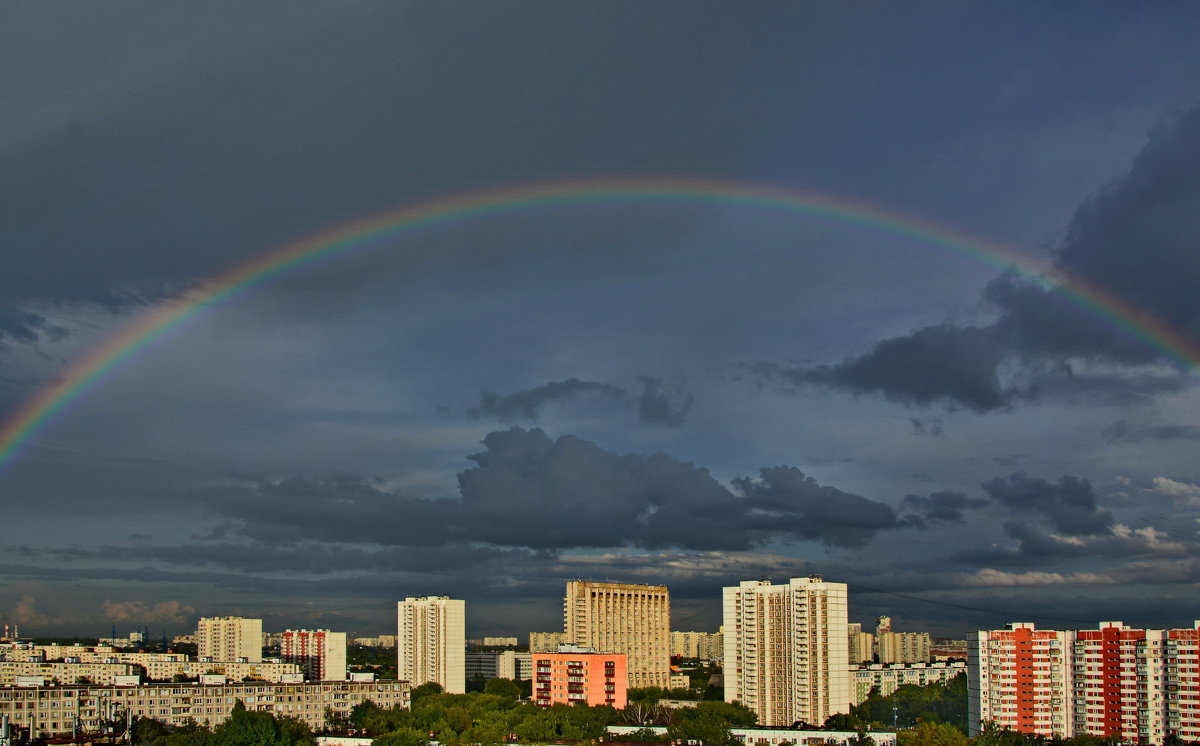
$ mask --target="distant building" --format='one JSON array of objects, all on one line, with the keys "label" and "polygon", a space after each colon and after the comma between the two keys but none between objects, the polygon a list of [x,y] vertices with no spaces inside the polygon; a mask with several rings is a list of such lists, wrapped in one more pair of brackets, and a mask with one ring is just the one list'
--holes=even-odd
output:
[{"label": "distant building", "polygon": [[850,663],[854,665],[874,662],[874,635],[862,631],[862,625],[858,623],[850,623],[848,627],[848,654]]},{"label": "distant building", "polygon": [[852,702],[856,705],[865,701],[873,688],[877,688],[881,696],[890,696],[899,686],[910,685],[925,686],[936,683],[944,684],[954,678],[967,672],[967,664],[963,662],[926,664],[922,663],[903,665],[870,664],[852,667],[854,694]]},{"label": "distant building", "polygon": [[281,657],[284,662],[297,664],[304,672],[306,679],[313,681],[341,681],[347,679],[346,646],[346,633],[326,630],[288,630],[282,633],[280,647]]},{"label": "distant building", "polygon": [[969,724],[973,736],[979,732],[981,722],[991,721],[1022,732],[1046,736],[1090,735],[1130,743],[1160,743],[1169,735],[1189,742],[1200,738],[1200,620],[1190,629],[1135,629],[1118,622],[1101,622],[1097,629],[1072,631],[1040,630],[1030,623],[1015,623],[1002,630],[983,630],[969,640]]},{"label": "distant building", "polygon": [[568,582],[564,602],[565,635],[567,643],[590,648],[605,653],[619,653],[627,655],[628,687],[655,686],[669,688],[670,660],[669,636],[670,605],[668,588],[664,586],[613,583],[576,580]]},{"label": "distant building", "polygon": [[967,657],[968,645],[968,641],[964,639],[939,638],[935,638],[932,645],[930,655],[932,661],[943,661],[953,659],[961,660],[965,661]]},{"label": "distant building", "polygon": [[931,637],[928,633],[906,632],[886,632],[878,636],[876,644],[880,663],[890,663],[907,664],[929,662],[932,644]]},{"label": "distant building", "polygon": [[262,620],[238,617],[200,618],[196,635],[197,643],[197,655],[216,661],[237,661],[241,659],[252,663],[261,662],[263,642]]},{"label": "distant building", "polygon": [[724,642],[724,688],[726,701],[739,701],[757,713],[759,724],[770,726],[791,725],[797,722],[820,725],[832,714],[849,712],[851,695],[847,643],[847,585],[840,583],[828,583],[816,577],[791,579],[786,585],[772,585],[768,580],[744,581],[737,586],[723,588]]},{"label": "distant building", "polygon": [[518,644],[518,639],[515,637],[483,637],[481,643],[483,646],[494,647],[516,647]]},{"label": "distant building", "polygon": [[711,661],[721,659],[723,645],[721,633],[672,631],[670,635],[670,653],[671,657],[695,658]]},{"label": "distant building", "polygon": [[530,652],[556,652],[559,645],[567,643],[565,633],[559,632],[531,632],[529,636],[530,641],[529,646]]},{"label": "distant building", "polygon": [[627,658],[626,654],[598,653],[583,646],[563,645],[557,653],[532,653],[534,673],[533,697],[535,704],[546,707],[556,704],[585,704],[589,706],[608,705],[618,709],[625,707],[628,676],[626,669]]},{"label": "distant building", "polygon": [[439,683],[447,693],[465,693],[465,602],[444,596],[410,597],[398,603],[398,624],[397,645],[398,679],[410,681],[414,687],[427,682]]},{"label": "distant building", "polygon": [[502,651],[480,651],[466,652],[466,679],[485,679],[501,678],[515,680],[527,680],[532,678],[532,653],[506,650]]}]

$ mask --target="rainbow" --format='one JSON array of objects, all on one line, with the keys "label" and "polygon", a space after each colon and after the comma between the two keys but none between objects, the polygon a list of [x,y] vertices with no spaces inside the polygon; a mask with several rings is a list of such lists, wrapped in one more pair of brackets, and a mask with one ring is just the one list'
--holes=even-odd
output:
[{"label": "rainbow", "polygon": [[140,315],[101,345],[76,362],[58,380],[36,392],[0,424],[0,470],[12,462],[21,446],[125,360],[205,310],[237,297],[264,281],[304,268],[318,259],[422,227],[548,206],[629,201],[669,203],[711,203],[783,210],[906,236],[979,259],[1041,282],[1052,282],[1059,293],[1161,351],[1189,371],[1200,365],[1200,348],[1182,334],[1108,290],[1060,272],[1045,258],[906,214],[831,195],[774,186],[674,178],[592,180],[509,186],[407,205],[343,223],[296,241],[272,248],[207,280],[191,294]]}]

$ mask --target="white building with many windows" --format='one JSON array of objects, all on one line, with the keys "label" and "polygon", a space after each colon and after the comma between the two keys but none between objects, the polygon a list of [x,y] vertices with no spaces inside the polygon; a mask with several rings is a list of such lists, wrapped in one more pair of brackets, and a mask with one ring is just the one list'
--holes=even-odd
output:
[{"label": "white building with many windows", "polygon": [[410,597],[398,603],[398,622],[397,641],[398,679],[410,681],[414,687],[427,682],[439,683],[447,693],[461,694],[466,692],[465,661],[466,649],[465,626],[465,602],[442,596]]},{"label": "white building with many windows", "polygon": [[817,577],[790,579],[786,585],[773,585],[767,580],[741,582],[738,586],[724,588],[723,599],[725,700],[739,701],[757,713],[760,725],[789,726],[799,722],[819,726],[832,714],[850,712],[851,682],[848,658],[847,586],[841,583],[828,583]]}]

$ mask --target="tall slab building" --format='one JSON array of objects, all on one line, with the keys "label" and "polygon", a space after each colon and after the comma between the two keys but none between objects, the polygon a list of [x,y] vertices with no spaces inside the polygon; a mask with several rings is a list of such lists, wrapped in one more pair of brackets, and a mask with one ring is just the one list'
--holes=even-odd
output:
[{"label": "tall slab building", "polygon": [[250,663],[262,663],[263,634],[262,629],[262,620],[238,617],[199,618],[196,636],[197,642],[197,655],[216,661],[234,662],[243,659]]},{"label": "tall slab building", "polygon": [[832,714],[849,712],[851,704],[851,682],[848,653],[847,586],[841,583],[828,583],[817,577],[790,579],[786,585],[773,585],[769,580],[747,581],[723,590],[725,700],[739,701],[757,713],[760,725],[789,726],[798,721],[819,726]]},{"label": "tall slab building", "polygon": [[442,596],[410,597],[398,603],[398,634],[397,638],[398,680],[408,680],[414,687],[429,682],[439,683],[447,693],[465,693],[465,657],[466,649],[465,626],[465,602]]},{"label": "tall slab building", "polygon": [[564,603],[565,642],[586,647],[601,653],[626,654],[629,687],[670,687],[670,605],[668,588],[664,586],[578,581],[568,581]]}]

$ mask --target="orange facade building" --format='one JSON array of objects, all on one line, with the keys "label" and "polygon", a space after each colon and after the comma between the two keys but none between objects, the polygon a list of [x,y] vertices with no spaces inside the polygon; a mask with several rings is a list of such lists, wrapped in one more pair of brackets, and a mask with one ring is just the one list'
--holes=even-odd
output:
[{"label": "orange facade building", "polygon": [[620,709],[627,704],[627,658],[626,654],[596,653],[587,648],[564,645],[556,653],[532,653],[534,676],[533,694],[535,703],[542,706],[582,703],[592,706],[607,705]]}]

